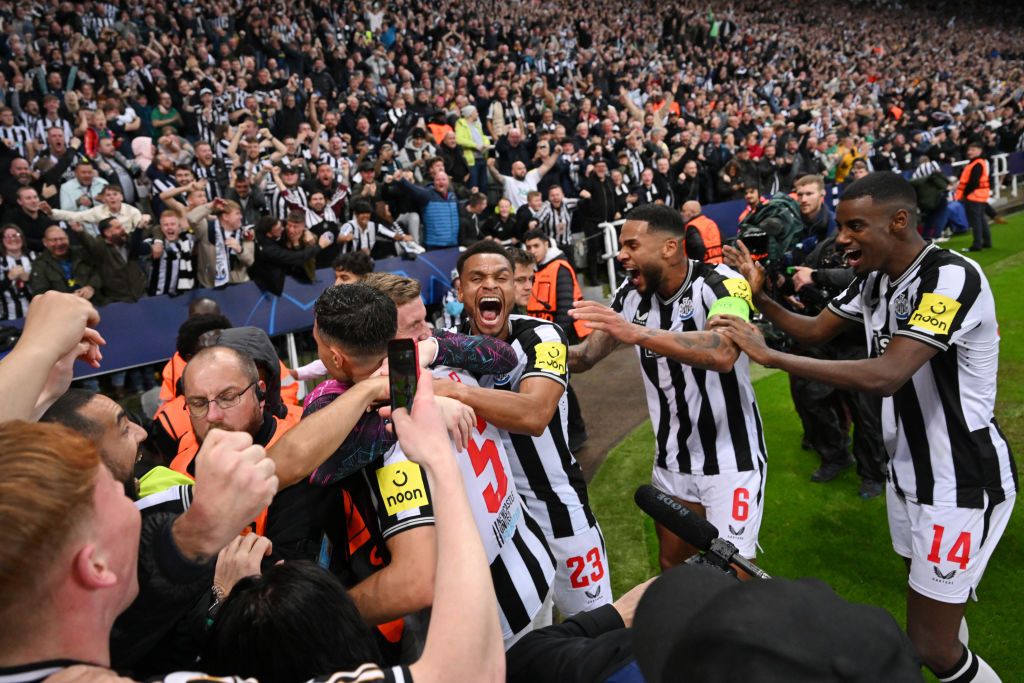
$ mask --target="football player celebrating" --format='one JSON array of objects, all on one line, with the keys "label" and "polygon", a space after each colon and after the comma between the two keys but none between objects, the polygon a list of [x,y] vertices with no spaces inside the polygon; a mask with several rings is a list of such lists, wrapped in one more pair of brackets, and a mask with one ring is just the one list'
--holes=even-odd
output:
[{"label": "football player celebrating", "polygon": [[[664,205],[648,204],[628,212],[620,233],[618,259],[629,275],[616,294],[611,308],[589,301],[578,302],[570,315],[586,322],[595,331],[569,350],[569,370],[582,371],[591,367],[621,343],[637,346],[650,413],[658,443],[651,482],[709,521],[748,559],[754,559],[762,513],[767,458],[759,413],[750,379],[748,359],[723,335],[705,330],[708,319],[717,313],[716,303],[739,305],[749,317],[749,285],[739,274],[727,266],[710,264],[687,258],[684,247],[686,225],[678,212]],[[681,563],[697,550],[657,524],[662,569]]]},{"label": "football player celebrating", "polygon": [[765,316],[802,344],[821,344],[851,325],[864,325],[870,358],[850,361],[824,361],[770,350],[755,327],[737,318],[721,317],[711,327],[730,338],[755,361],[847,390],[883,394],[882,423],[888,455],[887,511],[894,550],[909,564],[907,631],[925,665],[943,682],[999,681],[990,666],[967,648],[965,607],[1007,525],[1016,495],[1015,465],[1008,445],[993,417],[999,340],[993,297],[984,273],[974,261],[927,243],[917,232],[916,194],[910,183],[894,173],[877,172],[855,181],[846,189],[837,210],[838,243],[858,278],[815,318],[789,313],[763,293],[764,274],[741,244],[725,256],[749,279],[755,303]]}]

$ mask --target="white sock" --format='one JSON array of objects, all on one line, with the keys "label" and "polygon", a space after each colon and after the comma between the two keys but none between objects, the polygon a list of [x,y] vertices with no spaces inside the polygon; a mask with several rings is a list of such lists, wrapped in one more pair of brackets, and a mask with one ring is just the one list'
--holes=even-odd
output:
[{"label": "white sock", "polygon": [[965,655],[954,671],[939,677],[940,683],[1001,683],[1001,679],[987,663],[973,652],[965,648]]},{"label": "white sock", "polygon": [[967,622],[965,617],[963,617],[959,628],[958,637],[959,641],[967,648],[969,644],[969,631]]}]

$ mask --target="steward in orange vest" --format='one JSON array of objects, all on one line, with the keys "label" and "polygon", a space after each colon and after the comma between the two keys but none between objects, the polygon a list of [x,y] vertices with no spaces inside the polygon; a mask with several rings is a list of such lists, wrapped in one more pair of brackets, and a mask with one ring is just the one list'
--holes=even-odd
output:
[{"label": "steward in orange vest", "polygon": [[955,197],[956,201],[988,202],[991,194],[989,166],[988,161],[978,156],[970,161],[964,168],[961,174]]},{"label": "steward in orange vest", "polygon": [[526,233],[523,239],[527,249],[539,261],[527,309],[527,315],[553,322],[561,327],[569,339],[570,344],[574,343],[590,334],[592,330],[586,327],[583,321],[575,321],[568,315],[574,302],[583,298],[574,269],[557,246],[551,246],[547,235],[538,229]]},{"label": "steward in orange vest", "polygon": [[988,162],[982,158],[983,148],[980,143],[973,142],[968,145],[967,151],[968,163],[962,171],[954,199],[961,202],[964,208],[967,220],[972,232],[972,245],[964,251],[978,251],[992,246],[990,228],[986,216],[987,204],[991,194],[990,187],[990,170]]},{"label": "steward in orange vest", "polygon": [[714,221],[702,214],[698,214],[686,224],[686,235],[685,242],[687,255],[691,258],[711,264],[721,264],[723,260],[722,240],[718,226]]}]

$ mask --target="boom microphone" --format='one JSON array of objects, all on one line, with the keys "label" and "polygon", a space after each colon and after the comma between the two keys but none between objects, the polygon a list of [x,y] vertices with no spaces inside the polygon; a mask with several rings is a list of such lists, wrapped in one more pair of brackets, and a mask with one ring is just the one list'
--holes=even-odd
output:
[{"label": "boom microphone", "polygon": [[642,485],[636,490],[634,499],[638,507],[671,532],[702,552],[710,549],[712,541],[720,535],[717,528],[678,502],[668,494],[651,485]]},{"label": "boom microphone", "polygon": [[752,576],[761,579],[771,578],[768,574],[742,556],[731,542],[721,539],[717,528],[706,520],[694,513],[663,491],[651,485],[642,485],[636,490],[634,499],[638,507],[671,532],[697,549],[710,555],[724,567],[733,564]]}]

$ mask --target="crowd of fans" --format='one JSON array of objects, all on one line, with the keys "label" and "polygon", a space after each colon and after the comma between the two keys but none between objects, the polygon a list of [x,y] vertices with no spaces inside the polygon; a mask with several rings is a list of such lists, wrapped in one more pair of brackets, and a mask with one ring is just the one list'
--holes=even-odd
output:
[{"label": "crowd of fans", "polygon": [[518,245],[528,230],[542,229],[596,281],[598,225],[644,203],[708,203],[740,198],[753,187],[765,197],[791,189],[795,179],[812,173],[841,184],[861,159],[868,170],[914,170],[924,163],[963,159],[969,139],[982,142],[985,155],[1021,149],[1024,139],[1020,55],[1011,16],[993,28],[982,9],[958,14],[951,3],[904,8],[888,1],[839,4],[738,2],[716,11],[692,1],[657,11],[647,3],[444,3],[427,9],[415,3],[202,2],[171,8],[155,2],[5,3],[0,7],[0,153],[3,241],[2,318],[21,318],[32,295],[52,290],[73,292],[99,304],[252,280],[278,294],[287,275],[307,281],[342,253],[359,250],[378,258],[470,243],[484,237]]}]

